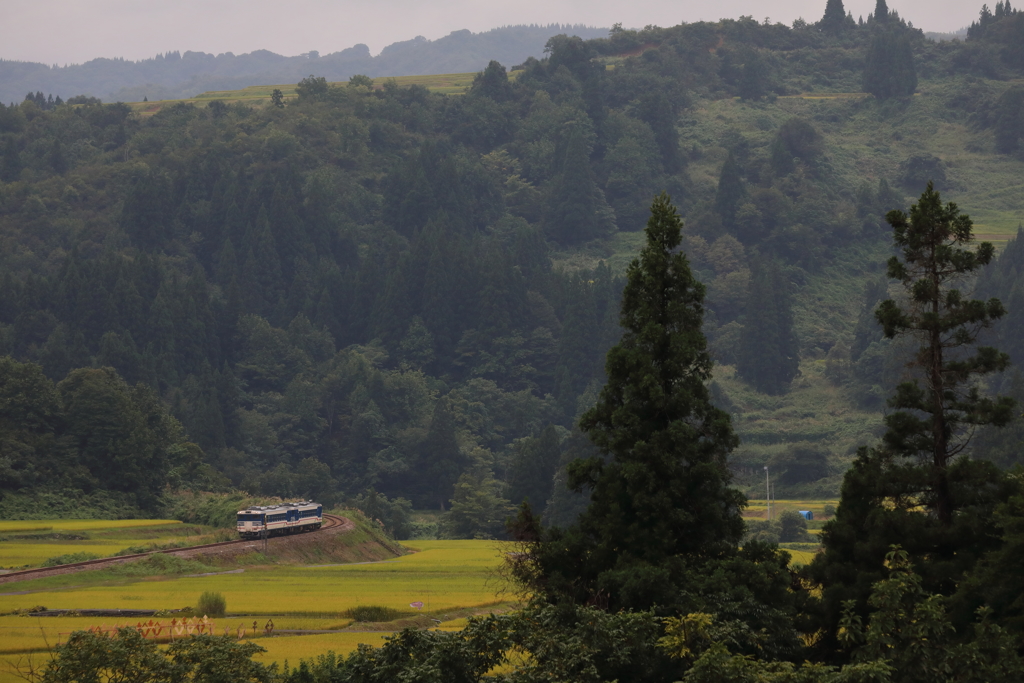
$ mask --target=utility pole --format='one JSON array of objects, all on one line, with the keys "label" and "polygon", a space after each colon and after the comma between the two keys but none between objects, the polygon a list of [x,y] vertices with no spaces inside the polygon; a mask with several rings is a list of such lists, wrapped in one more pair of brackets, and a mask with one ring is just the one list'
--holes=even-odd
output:
[{"label": "utility pole", "polygon": [[769,470],[768,466],[764,466],[764,469],[766,477],[766,498],[767,520],[770,521],[771,519],[771,492],[769,480]]}]

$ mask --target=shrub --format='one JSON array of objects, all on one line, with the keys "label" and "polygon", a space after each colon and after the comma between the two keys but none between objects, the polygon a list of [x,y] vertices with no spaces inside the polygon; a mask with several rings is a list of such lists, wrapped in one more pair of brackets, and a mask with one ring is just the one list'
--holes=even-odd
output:
[{"label": "shrub", "polygon": [[111,573],[127,577],[136,577],[166,575],[181,575],[206,573],[215,571],[214,567],[204,564],[200,561],[168,554],[158,553],[136,560],[116,565],[106,570]]},{"label": "shrub", "polygon": [[196,614],[220,618],[225,616],[226,610],[226,601],[221,593],[207,591],[201,594],[196,607]]},{"label": "shrub", "polygon": [[385,622],[394,620],[400,617],[404,616],[402,612],[388,607],[372,605],[362,605],[349,609],[343,615],[357,622]]},{"label": "shrub", "polygon": [[411,520],[412,507],[409,500],[402,498],[388,499],[385,495],[378,493],[371,488],[362,495],[354,497],[347,501],[348,506],[362,511],[368,519],[379,521],[388,535],[397,540],[405,540],[413,537],[413,524]]},{"label": "shrub", "polygon": [[780,542],[804,542],[810,540],[807,530],[807,522],[805,518],[797,512],[790,510],[786,510],[780,516],[778,521],[780,526],[779,537]]},{"label": "shrub", "polygon": [[99,556],[88,552],[77,552],[53,557],[49,558],[43,562],[42,567],[52,567],[95,559],[99,559]]}]

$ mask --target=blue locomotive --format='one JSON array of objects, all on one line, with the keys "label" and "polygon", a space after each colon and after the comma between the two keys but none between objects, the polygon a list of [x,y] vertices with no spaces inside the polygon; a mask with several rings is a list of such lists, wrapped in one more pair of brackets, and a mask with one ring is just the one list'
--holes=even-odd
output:
[{"label": "blue locomotive", "polygon": [[246,539],[260,538],[264,537],[298,533],[320,529],[323,521],[323,509],[321,504],[308,501],[302,501],[274,506],[253,506],[237,512],[237,529],[241,538]]}]

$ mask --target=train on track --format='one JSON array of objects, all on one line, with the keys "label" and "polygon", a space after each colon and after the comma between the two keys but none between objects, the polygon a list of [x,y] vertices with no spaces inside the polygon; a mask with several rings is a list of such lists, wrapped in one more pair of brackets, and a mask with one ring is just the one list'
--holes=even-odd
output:
[{"label": "train on track", "polygon": [[306,532],[320,529],[323,523],[323,508],[321,504],[309,501],[301,501],[273,506],[253,506],[237,512],[237,529],[241,539],[251,539]]}]

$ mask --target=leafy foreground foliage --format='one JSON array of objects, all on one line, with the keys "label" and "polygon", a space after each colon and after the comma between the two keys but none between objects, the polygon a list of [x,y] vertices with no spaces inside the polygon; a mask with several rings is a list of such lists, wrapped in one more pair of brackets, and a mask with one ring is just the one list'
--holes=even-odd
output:
[{"label": "leafy foreground foliage", "polygon": [[53,658],[43,671],[25,672],[31,680],[46,683],[80,683],[84,681],[99,681],[145,683],[177,683],[181,682],[208,683],[272,683],[275,677],[273,670],[250,660],[253,654],[265,650],[252,642],[238,642],[226,637],[198,635],[176,641],[163,651],[133,628],[123,628],[111,637],[84,631],[74,632],[66,642],[56,647]]},{"label": "leafy foreground foliage", "polygon": [[388,638],[381,648],[362,646],[345,658],[329,653],[278,674],[248,660],[260,646],[200,635],[174,644],[164,654],[130,628],[111,638],[78,631],[58,649],[54,660],[37,680],[52,683],[91,680],[95,674],[111,681],[276,681],[280,683],[389,683],[400,679],[429,683],[473,683],[486,680],[509,683],[633,681],[707,683],[851,683],[1012,682],[1024,675],[1024,660],[1017,654],[1014,637],[983,619],[973,633],[959,634],[949,625],[944,598],[925,592],[905,553],[897,548],[888,555],[888,576],[874,586],[870,600],[874,611],[865,628],[851,610],[845,617],[844,641],[854,662],[841,667],[760,659],[737,653],[737,643],[744,638],[741,624],[720,621],[706,613],[693,613],[677,618],[661,618],[648,611],[611,613],[588,607],[532,606],[516,614],[470,619],[465,629],[453,632],[407,629]]}]

